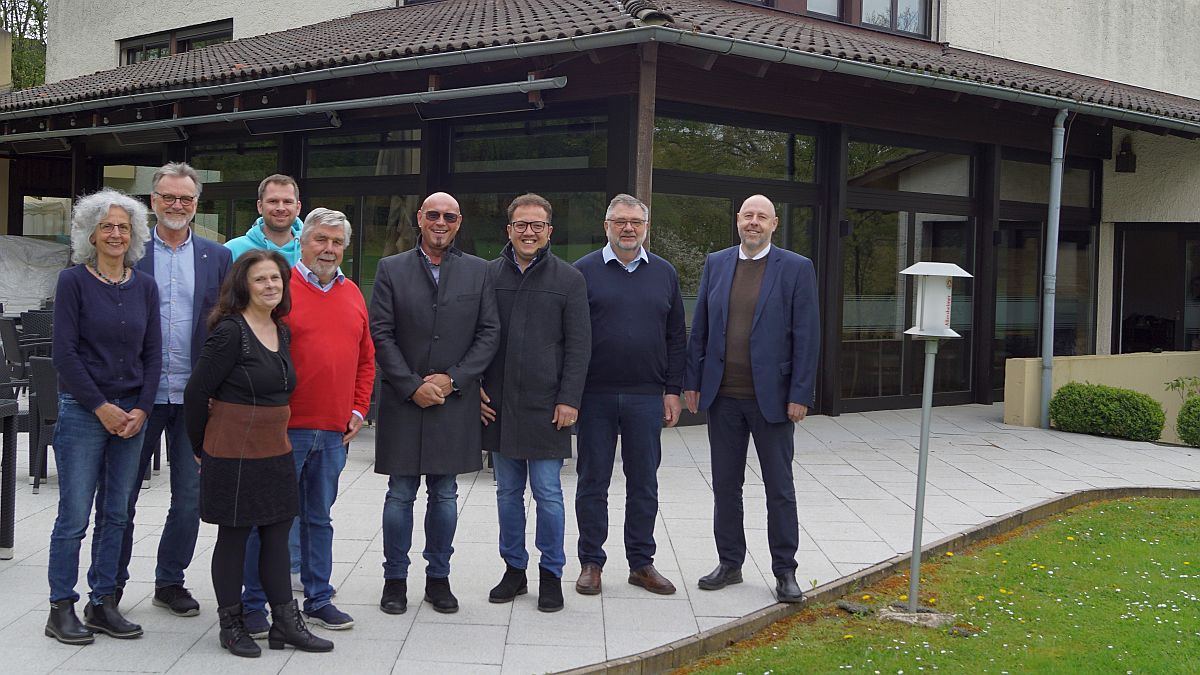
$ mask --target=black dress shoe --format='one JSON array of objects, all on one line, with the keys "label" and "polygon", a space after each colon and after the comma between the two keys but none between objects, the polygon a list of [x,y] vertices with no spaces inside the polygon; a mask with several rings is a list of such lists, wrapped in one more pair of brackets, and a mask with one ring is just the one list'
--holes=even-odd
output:
[{"label": "black dress shoe", "polygon": [[700,578],[698,582],[698,587],[703,590],[718,590],[724,588],[729,585],[741,583],[743,579],[740,566],[727,565],[723,563],[717,566],[712,572],[705,576]]},{"label": "black dress shoe", "polygon": [[539,611],[551,613],[564,609],[564,599],[561,587],[561,577],[555,575],[544,568],[539,567],[539,595],[537,607]]},{"label": "black dress shoe", "polygon": [[776,575],[777,582],[776,591],[777,600],[782,603],[798,603],[804,601],[804,595],[797,582],[794,570],[780,575]]},{"label": "black dress shoe", "polygon": [[94,643],[94,634],[81,624],[74,610],[74,601],[63,600],[50,603],[50,613],[45,628],[45,636],[51,637],[64,644],[73,645],[83,645]]},{"label": "black dress shoe", "polygon": [[383,612],[396,615],[405,613],[407,608],[407,586],[406,579],[385,579],[385,583],[380,602],[380,607]]},{"label": "black dress shoe", "polygon": [[127,621],[121,614],[117,607],[114,595],[100,597],[99,603],[90,602],[85,606],[84,615],[84,625],[93,631],[104,633],[112,637],[122,639],[130,639],[137,638],[143,635],[143,630],[140,625]]},{"label": "black dress shoe", "polygon": [[450,584],[448,578],[436,578],[427,576],[424,600],[432,605],[434,610],[440,613],[454,613],[458,611],[459,607],[458,601],[451,591]]}]

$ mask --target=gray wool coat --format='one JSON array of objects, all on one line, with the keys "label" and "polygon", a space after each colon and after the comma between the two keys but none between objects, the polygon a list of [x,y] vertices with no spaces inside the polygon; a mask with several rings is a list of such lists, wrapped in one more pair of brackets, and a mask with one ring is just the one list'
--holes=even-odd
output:
[{"label": "gray wool coat", "polygon": [[562,459],[571,457],[571,426],[558,430],[552,422],[555,406],[560,403],[579,409],[591,355],[591,325],[585,280],[580,272],[548,251],[522,274],[507,256],[510,245],[506,245],[504,254],[489,264],[489,285],[494,287],[502,323],[501,347],[484,376],[484,386],[498,417],[484,428],[484,448],[515,459]]},{"label": "gray wool coat", "polygon": [[[453,248],[442,257],[440,282],[436,285],[420,251],[416,248],[380,260],[370,306],[370,327],[376,350],[380,386],[375,473],[400,476],[467,473],[482,469],[479,380],[496,352],[501,332],[493,290],[487,285],[487,262]],[[410,399],[427,374],[448,373],[458,389],[441,404],[422,409]]]}]

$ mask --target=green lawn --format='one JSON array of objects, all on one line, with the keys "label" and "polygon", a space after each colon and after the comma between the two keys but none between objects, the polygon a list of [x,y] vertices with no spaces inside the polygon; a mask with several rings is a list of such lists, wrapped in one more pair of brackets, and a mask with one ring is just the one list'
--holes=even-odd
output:
[{"label": "green lawn", "polygon": [[[1131,499],[1081,507],[989,543],[922,565],[921,599],[959,617],[956,626],[978,632],[971,637],[955,637],[949,629],[931,630],[880,622],[874,617],[852,617],[830,606],[816,606],[766,629],[756,637],[687,668],[687,672],[738,673],[915,673],[936,671],[958,673],[1200,673],[1200,499]],[[900,599],[908,588],[907,576],[899,576],[846,597],[877,606]]]}]

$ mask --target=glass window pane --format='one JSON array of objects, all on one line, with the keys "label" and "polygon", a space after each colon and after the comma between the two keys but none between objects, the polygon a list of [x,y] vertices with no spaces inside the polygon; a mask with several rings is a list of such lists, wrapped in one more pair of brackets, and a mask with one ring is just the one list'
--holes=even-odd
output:
[{"label": "glass window pane", "polygon": [[23,213],[22,234],[54,241],[66,244],[70,243],[69,235],[72,200],[68,198],[25,196],[23,200]]},{"label": "glass window pane", "polygon": [[1185,272],[1184,321],[1185,340],[1183,350],[1194,351],[1200,350],[1200,241],[1194,240],[1189,240],[1186,245]]},{"label": "glass window pane", "polygon": [[310,178],[324,177],[398,175],[411,175],[420,173],[421,156],[420,152],[421,134],[420,129],[407,129],[373,134],[308,138],[307,143],[305,175]]},{"label": "glass window pane", "polygon": [[813,13],[818,13],[833,16],[839,16],[839,0],[808,0],[807,7],[808,12]]},{"label": "glass window pane", "polygon": [[544,120],[467,125],[454,127],[452,134],[452,164],[454,172],[479,172],[602,168],[606,166],[607,154],[607,127],[605,118],[593,116]]},{"label": "glass window pane", "polygon": [[[941,340],[936,360],[934,392],[968,391],[971,386],[971,368],[973,336],[973,280],[969,278],[954,278],[952,292],[951,327],[962,339]],[[917,213],[914,246],[915,259],[911,262],[944,262],[956,264],[969,272],[973,271],[973,241],[971,221],[965,217]],[[909,339],[907,352],[908,394],[922,393],[923,383],[924,346],[922,341]],[[907,281],[915,294],[915,279]],[[911,325],[914,320],[910,314],[907,323]]]},{"label": "glass window pane", "polygon": [[968,156],[919,149],[853,141],[848,144],[848,186],[853,187],[957,196],[970,196],[970,160]]},{"label": "glass window pane", "polygon": [[928,32],[927,21],[927,0],[898,0],[896,22],[894,26],[897,30],[924,35]]},{"label": "glass window pane", "polygon": [[700,278],[705,259],[708,253],[728,247],[733,243],[733,202],[725,198],[664,194],[655,193],[653,197],[650,229],[647,248],[672,263],[678,274],[689,326],[695,305]]},{"label": "glass window pane", "polygon": [[197,203],[197,208],[193,223],[195,233],[223,244],[228,238],[228,234],[232,229],[229,212],[230,206],[229,200],[200,199]]},{"label": "glass window pane", "polygon": [[773,244],[813,259],[813,208],[806,206],[798,206],[790,204],[775,204],[780,222],[772,238]]},{"label": "glass window pane", "polygon": [[199,144],[193,147],[190,163],[199,173],[204,184],[234,181],[258,181],[267,176],[276,173],[278,169],[278,145],[276,141],[253,141],[244,143],[228,144]]},{"label": "glass window pane", "polygon": [[354,270],[354,238],[360,226],[358,208],[359,198],[355,196],[324,196],[310,198],[303,203],[303,211],[300,216],[302,220],[307,213],[318,207],[334,210],[342,212],[351,223],[352,231],[350,245],[346,247],[340,269],[345,275],[358,282],[359,279]]},{"label": "glass window pane", "polygon": [[1080,229],[1064,229],[1060,231],[1056,275],[1054,352],[1056,356],[1087,354],[1093,353],[1096,300],[1095,291],[1095,240],[1093,228]]},{"label": "glass window pane", "polygon": [[892,9],[891,4],[892,0],[863,0],[862,5],[862,22],[866,24],[870,24],[888,28],[892,27]]},{"label": "glass window pane", "polygon": [[[1049,202],[1050,168],[1048,164],[1033,163],[1004,160],[1001,167],[1000,196],[1001,200],[1044,204]],[[1092,203],[1091,182],[1091,170],[1069,167],[1064,170],[1062,190],[1062,202],[1063,206],[1090,207]]]},{"label": "glass window pane", "polygon": [[709,174],[813,182],[815,169],[815,138],[810,136],[658,116],[655,121],[654,168]]},{"label": "glass window pane", "polygon": [[843,239],[843,315],[841,357],[842,398],[876,397],[901,394],[901,363],[903,347],[903,331],[907,329],[905,286],[898,272],[906,266],[908,242],[908,213],[867,210],[849,210],[851,234]]},{"label": "glass window pane", "polygon": [[995,328],[993,348],[992,383],[994,388],[1003,388],[1006,358],[1036,357],[1040,351],[1040,312],[1042,231],[1041,222],[1003,221],[998,224],[994,249],[996,273]]},{"label": "glass window pane", "polygon": [[418,197],[414,195],[399,195],[395,196],[369,196],[364,198],[361,222],[353,222],[354,231],[352,236],[362,238],[362,260],[360,270],[359,286],[369,304],[379,262],[382,258],[411,249],[416,243],[415,213],[420,206]]}]

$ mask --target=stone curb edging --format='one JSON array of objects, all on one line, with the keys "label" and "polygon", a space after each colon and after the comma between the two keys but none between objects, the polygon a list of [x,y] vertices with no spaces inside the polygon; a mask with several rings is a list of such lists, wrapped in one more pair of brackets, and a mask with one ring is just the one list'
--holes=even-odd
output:
[{"label": "stone curb edging", "polygon": [[[908,572],[912,554],[902,554],[851,575],[823,585],[806,594],[807,602],[800,604],[776,604],[725,624],[683,639],[633,655],[565,671],[563,675],[645,675],[670,671],[750,637],[769,625],[799,612],[813,604],[831,602],[845,595],[854,588],[868,586],[899,573]],[[1066,494],[987,521],[967,531],[946,537],[923,548],[922,559],[931,559],[949,552],[958,551],[976,543],[1088,503],[1132,497],[1175,498],[1200,498],[1200,488],[1156,487],[1122,487],[1084,490]]]}]

